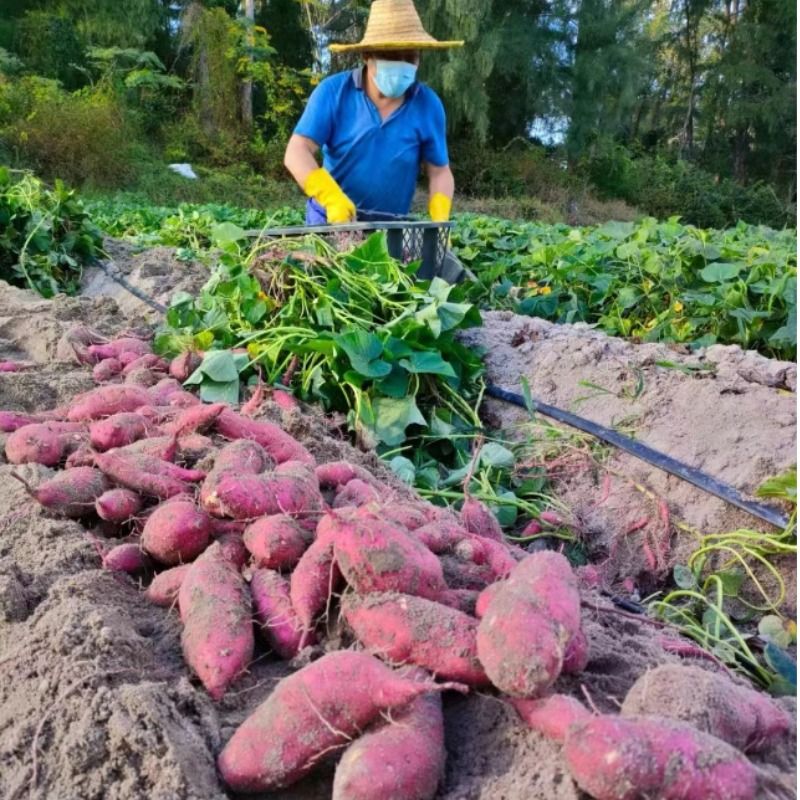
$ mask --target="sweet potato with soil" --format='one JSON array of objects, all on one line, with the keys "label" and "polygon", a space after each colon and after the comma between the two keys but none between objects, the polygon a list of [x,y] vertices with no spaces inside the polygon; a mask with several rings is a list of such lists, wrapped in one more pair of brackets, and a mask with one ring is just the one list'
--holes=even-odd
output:
[{"label": "sweet potato with soil", "polygon": [[451,589],[465,589],[481,591],[496,580],[495,575],[487,565],[479,565],[469,562],[464,562],[450,554],[446,553],[438,557],[447,586]]},{"label": "sweet potato with soil", "polygon": [[447,689],[465,690],[459,684],[438,684],[405,679],[368,654],[340,650],[327,655],[282,680],[273,692],[236,731],[218,757],[218,767],[223,780],[230,789],[241,792],[270,791],[291,785],[309,773],[324,755],[346,745],[383,712],[403,707],[422,694]]},{"label": "sweet potato with soil", "polygon": [[340,508],[348,506],[360,507],[372,503],[377,503],[381,498],[381,493],[373,486],[357,478],[354,478],[338,490],[335,495],[332,505],[333,508]]},{"label": "sweet potato with soil", "polygon": [[138,494],[128,489],[117,488],[104,492],[95,502],[95,508],[98,515],[103,520],[116,523],[122,523],[132,519],[142,508],[142,499]]},{"label": "sweet potato with soil", "polygon": [[172,462],[175,460],[178,448],[178,442],[175,436],[156,436],[154,437],[141,439],[116,451],[119,455],[134,456],[145,456],[167,462]]},{"label": "sweet potato with soil", "polygon": [[442,604],[458,610],[472,617],[476,616],[475,612],[476,604],[479,593],[477,590],[464,589],[452,589],[448,588],[439,595],[438,602]]},{"label": "sweet potato with soil", "polygon": [[219,543],[213,543],[190,567],[182,581],[179,592],[179,610],[184,625],[181,640],[185,659],[215,701],[221,699],[227,689],[247,668],[253,656],[254,637],[250,591],[239,571],[225,556]]},{"label": "sweet potato with soil", "polygon": [[177,452],[182,462],[194,463],[203,459],[215,450],[215,444],[209,437],[196,433],[180,436],[177,442]]},{"label": "sweet potato with soil", "polygon": [[110,488],[107,478],[101,471],[92,467],[77,467],[59,473],[34,489],[20,476],[15,473],[10,473],[24,485],[29,494],[48,510],[73,518],[79,518],[92,512],[97,499]]},{"label": "sweet potato with soil", "polygon": [[56,354],[56,360],[89,365],[96,363],[99,359],[89,352],[89,346],[105,343],[107,339],[91,329],[82,325],[76,325],[64,333],[57,343]]},{"label": "sweet potato with soil", "polygon": [[655,800],[755,800],[758,792],[756,771],[745,756],[728,744],[687,724],[656,717],[623,717],[602,715],[568,727],[563,753],[570,773],[581,789],[597,800],[636,800],[645,797]]},{"label": "sweet potato with soil", "polygon": [[322,539],[318,539],[313,542],[300,559],[291,575],[290,584],[290,595],[293,607],[305,631],[310,631],[317,617],[326,608],[332,593],[338,590],[342,583],[342,575],[334,560],[332,542]]},{"label": "sweet potato with soil", "polygon": [[169,365],[169,373],[171,377],[182,383],[186,381],[202,362],[202,357],[199,353],[192,351],[186,351],[172,359]]},{"label": "sweet potato with soil", "polygon": [[579,674],[585,670],[589,662],[589,648],[588,641],[582,630],[579,630],[572,635],[565,646],[564,658],[562,667],[562,671],[569,674]]},{"label": "sweet potato with soil", "polygon": [[139,454],[123,454],[113,450],[95,455],[95,463],[98,468],[116,483],[123,487],[128,488],[146,495],[164,499],[168,499],[190,491],[189,484],[170,475],[166,475],[157,468],[158,463],[167,463],[153,457]]},{"label": "sweet potato with soil", "polygon": [[359,594],[393,591],[435,599],[447,588],[441,566],[436,556],[410,534],[398,526],[379,520],[354,518],[343,523],[333,538],[335,559],[348,584]]},{"label": "sweet potato with soil", "polygon": [[193,501],[188,499],[175,499],[162,504],[148,517],[143,529],[141,539],[142,549],[162,564],[172,566],[191,561],[206,549],[211,539],[212,522],[208,515],[196,507]]},{"label": "sweet potato with soil", "polygon": [[146,554],[142,551],[137,543],[124,543],[114,547],[105,554],[102,561],[103,568],[113,571],[118,571],[133,575],[143,572],[151,567],[151,563]]},{"label": "sweet potato with soil", "polygon": [[515,590],[507,584],[493,596],[478,626],[477,641],[478,657],[490,680],[497,688],[513,697],[534,697],[541,694],[553,684],[562,670],[565,646],[569,635],[566,630],[544,614],[526,595]]},{"label": "sweet potato with soil", "polygon": [[150,398],[146,390],[142,387],[126,385],[109,385],[97,388],[75,398],[69,409],[67,419],[71,421],[88,421],[110,416],[118,413],[135,411],[140,407],[150,403]]},{"label": "sweet potato with soil", "polygon": [[552,740],[563,744],[570,728],[588,721],[592,718],[591,712],[579,701],[572,697],[561,694],[554,694],[540,699],[528,699],[512,698],[511,703],[523,721],[532,729]]},{"label": "sweet potato with soil", "polygon": [[168,608],[177,602],[180,587],[191,565],[184,564],[166,570],[156,575],[145,592],[146,598],[156,605]]},{"label": "sweet potato with soil", "polygon": [[228,471],[220,477],[208,501],[218,508],[219,515],[236,519],[254,519],[264,515],[285,514],[295,516],[301,516],[321,511],[323,502],[320,493],[316,491],[313,483],[301,474],[279,474],[278,471],[261,475],[237,475]]},{"label": "sweet potato with soil", "polygon": [[624,716],[655,715],[686,722],[701,730],[727,742],[745,753],[763,750],[789,733],[790,720],[786,712],[767,696],[747,686],[735,683],[723,675],[694,666],[665,664],[645,672],[630,689],[623,703],[621,712]]},{"label": "sweet potato with soil", "polygon": [[258,569],[253,572],[250,584],[256,618],[261,632],[265,640],[280,658],[287,660],[294,658],[300,650],[302,645],[315,643],[313,634],[304,635],[306,631],[298,618],[290,599],[290,589],[288,580],[272,569]]},{"label": "sweet potato with soil", "polygon": [[461,521],[467,531],[476,535],[503,542],[504,538],[501,526],[492,512],[485,504],[474,498],[466,496],[460,512]]},{"label": "sweet potato with soil", "polygon": [[184,410],[171,422],[163,426],[166,433],[182,436],[209,428],[216,420],[219,415],[226,407],[222,402],[212,404],[204,404],[190,407]]},{"label": "sweet potato with soil", "polygon": [[93,380],[97,383],[106,383],[121,374],[123,367],[122,363],[117,358],[108,358],[102,360],[94,366],[92,372]]},{"label": "sweet potato with soil", "polygon": [[124,447],[146,436],[149,425],[145,418],[134,412],[124,412],[93,422],[89,428],[90,443],[97,451],[104,451],[114,448]]},{"label": "sweet potato with soil", "polygon": [[413,531],[414,536],[418,539],[432,552],[438,555],[453,549],[460,542],[469,537],[468,532],[459,524],[444,520],[440,521],[427,522]]},{"label": "sweet potato with soil", "polygon": [[177,409],[184,409],[201,405],[202,401],[195,395],[190,392],[183,390],[170,394],[167,405]]},{"label": "sweet potato with soil", "polygon": [[358,479],[371,484],[377,483],[377,479],[365,468],[342,461],[317,465],[315,470],[321,489],[336,489],[346,484],[353,479]]},{"label": "sweet potato with soil", "polygon": [[81,437],[79,432],[72,432],[60,430],[55,423],[35,423],[18,428],[8,436],[5,446],[5,452],[8,462],[12,464],[37,463],[44,466],[55,467],[79,444]]},{"label": "sweet potato with soil", "polygon": [[244,544],[251,555],[256,566],[281,571],[290,570],[294,567],[313,540],[313,536],[290,516],[280,514],[266,516],[257,520],[246,528],[243,536]]},{"label": "sweet potato with soil", "polygon": [[484,617],[490,603],[492,599],[503,585],[505,581],[498,581],[489,585],[478,594],[475,606],[475,616],[480,619]]},{"label": "sweet potato with soil", "polygon": [[248,552],[243,542],[241,533],[228,532],[215,536],[216,541],[220,546],[225,557],[240,570],[245,566],[248,558]]},{"label": "sweet potato with soil", "polygon": [[78,447],[68,455],[64,463],[65,469],[71,469],[77,467],[93,467],[96,453],[88,444],[83,444]]},{"label": "sweet potato with soil", "polygon": [[239,473],[258,474],[274,467],[275,462],[267,453],[263,447],[255,441],[245,439],[232,442],[224,446],[219,452],[214,462],[214,471],[221,471],[231,470]]},{"label": "sweet potato with soil", "polygon": [[315,461],[313,457],[303,445],[276,425],[266,422],[247,419],[227,408],[217,418],[217,431],[225,438],[234,440],[241,439],[248,439],[258,442],[275,461],[280,464],[285,461],[295,460],[314,465]]},{"label": "sweet potato with soil", "polygon": [[419,597],[394,593],[376,593],[363,596],[349,594],[343,599],[341,608],[345,620],[357,639],[369,652],[393,663],[408,663],[423,667],[438,676],[473,686],[486,686],[488,679],[477,658],[476,644],[477,620],[453,608]]},{"label": "sweet potato with soil", "polygon": [[129,361],[123,368],[122,374],[126,376],[132,372],[140,369],[144,369],[156,373],[166,373],[170,365],[160,357],[152,353],[148,353]]},{"label": "sweet potato with soil", "polygon": [[[377,723],[348,747],[336,768],[333,789],[333,800],[432,800],[443,775],[446,757],[443,714],[440,695],[428,694],[416,698],[406,707],[392,714],[391,721]],[[422,680],[427,677],[421,669],[405,677]]]},{"label": "sweet potato with soil", "polygon": [[88,346],[88,351],[90,355],[98,359],[113,358],[117,358],[123,353],[135,353],[138,357],[153,352],[150,344],[143,340],[133,337],[123,337],[111,341],[106,344],[97,344]]},{"label": "sweet potato with soil", "polygon": [[32,415],[10,411],[0,411],[0,432],[11,433],[25,426],[43,422],[37,415]]},{"label": "sweet potato with soil", "polygon": [[180,383],[172,378],[163,378],[147,390],[152,405],[157,407],[168,405],[170,399],[173,395],[184,392]]}]

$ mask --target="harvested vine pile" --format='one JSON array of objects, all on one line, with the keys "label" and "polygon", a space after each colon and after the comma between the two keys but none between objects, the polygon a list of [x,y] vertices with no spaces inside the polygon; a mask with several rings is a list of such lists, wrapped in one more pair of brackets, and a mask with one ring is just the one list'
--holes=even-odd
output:
[{"label": "harvested vine pile", "polygon": [[[37,305],[36,324],[47,331],[37,359],[26,350],[24,322],[8,307],[3,358],[31,361],[22,372],[0,374],[0,404],[6,462],[0,468],[0,785],[4,797],[159,798],[225,798],[247,793],[278,798],[565,798],[623,796],[628,781],[652,797],[674,797],[675,753],[681,758],[682,798],[792,797],[794,778],[795,701],[769,699],[704,660],[691,669],[680,663],[674,632],[616,612],[593,588],[592,570],[574,571],[557,551],[528,552],[506,543],[485,506],[472,500],[457,514],[421,500],[377,461],[329,434],[326,423],[279,395],[256,393],[238,411],[223,403],[203,404],[180,385],[192,365],[186,356],[167,363],[152,354],[146,332],[111,326],[114,310],[80,300],[106,336],[55,318],[60,302]],[[614,770],[607,767],[618,747],[627,753]],[[720,697],[735,698],[719,715],[712,713]],[[665,682],[677,701],[664,704]]]}]

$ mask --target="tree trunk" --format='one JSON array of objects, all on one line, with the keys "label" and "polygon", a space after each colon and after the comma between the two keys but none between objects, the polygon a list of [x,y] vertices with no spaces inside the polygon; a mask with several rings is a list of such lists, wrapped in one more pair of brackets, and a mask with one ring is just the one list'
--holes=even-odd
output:
[{"label": "tree trunk", "polygon": [[[241,117],[244,127],[248,129],[252,128],[253,120],[253,103],[252,99],[253,87],[252,79],[245,79],[242,84],[241,91]],[[252,46],[252,25],[254,25],[255,15],[255,4],[254,0],[244,0],[244,11],[245,17],[251,27],[247,34],[247,41],[249,46]]]}]

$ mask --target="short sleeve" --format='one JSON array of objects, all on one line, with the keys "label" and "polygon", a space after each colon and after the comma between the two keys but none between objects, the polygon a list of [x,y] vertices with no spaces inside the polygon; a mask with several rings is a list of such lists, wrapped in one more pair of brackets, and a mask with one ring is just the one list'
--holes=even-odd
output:
[{"label": "short sleeve", "polygon": [[323,80],[314,90],[311,94],[302,115],[295,128],[294,133],[311,139],[320,147],[328,143],[333,129],[333,104],[331,100],[331,83],[327,80]]},{"label": "short sleeve", "polygon": [[422,157],[423,161],[438,167],[448,166],[449,160],[446,137],[446,117],[443,103],[435,92],[428,90],[426,99],[429,107],[427,115],[429,122],[422,144]]}]

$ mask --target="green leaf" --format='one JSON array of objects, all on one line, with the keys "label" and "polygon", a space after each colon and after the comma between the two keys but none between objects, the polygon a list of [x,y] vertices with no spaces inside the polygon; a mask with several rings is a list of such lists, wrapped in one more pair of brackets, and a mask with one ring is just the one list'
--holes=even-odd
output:
[{"label": "green leaf", "polygon": [[792,694],[796,693],[797,669],[796,663],[789,655],[771,642],[766,645],[764,652],[765,659],[770,667],[774,670],[782,680],[792,687]]},{"label": "green leaf", "polygon": [[[490,503],[488,508],[493,512],[499,523],[503,528],[511,527],[516,521],[518,512],[515,505],[511,505],[499,503],[494,504]],[[507,499],[515,501],[517,500],[515,493],[510,491],[496,492],[498,499]]]},{"label": "green leaf", "polygon": [[724,595],[730,597],[736,597],[738,594],[744,580],[745,576],[744,572],[739,570],[730,570],[716,573],[714,574],[720,581]]},{"label": "green leaf", "polygon": [[697,584],[694,573],[686,566],[678,563],[673,569],[673,579],[677,587],[684,589],[690,589],[695,588]]},{"label": "green leaf", "polygon": [[766,615],[760,621],[758,627],[759,635],[767,641],[773,643],[780,648],[785,649],[791,645],[795,638],[796,628],[791,620],[785,620],[776,615]]},{"label": "green leaf", "polygon": [[231,222],[224,222],[214,225],[211,229],[209,236],[214,246],[226,249],[246,237],[245,231],[237,225]]},{"label": "green leaf", "polygon": [[404,359],[400,361],[400,365],[412,373],[419,374],[425,373],[430,374],[437,374],[455,378],[456,374],[452,366],[442,358],[440,353],[432,351],[425,352],[414,352],[409,359]]},{"label": "green leaf", "polygon": [[394,365],[390,374],[386,377],[374,384],[376,391],[389,397],[396,398],[403,398],[408,394],[409,386],[409,375],[404,369],[397,365]]},{"label": "green leaf", "polygon": [[443,331],[447,331],[456,328],[473,308],[471,304],[446,302],[440,305],[436,311],[441,322],[441,327]]},{"label": "green leaf", "polygon": [[389,463],[391,469],[401,480],[410,485],[414,484],[416,473],[416,469],[412,461],[405,457],[398,455],[391,459]]},{"label": "green leaf", "polygon": [[700,271],[700,275],[705,282],[712,283],[721,283],[732,280],[738,276],[743,266],[743,264],[719,262],[715,262],[710,264]]},{"label": "green leaf", "polygon": [[425,425],[426,421],[416,404],[414,397],[407,397],[403,399],[385,398],[378,397],[373,402],[373,407],[375,419],[374,428],[377,436],[380,441],[388,445],[395,446],[402,444],[405,439],[405,432],[407,427],[412,424]]},{"label": "green leaf", "polygon": [[513,468],[515,461],[514,455],[511,451],[499,444],[494,442],[487,442],[481,449],[479,458],[481,464],[488,467],[501,468]]},{"label": "green leaf", "polygon": [[370,378],[379,378],[388,375],[392,369],[391,365],[380,358],[383,353],[383,344],[379,337],[360,328],[355,328],[334,337],[334,341],[347,355],[354,369],[364,376]]},{"label": "green leaf", "polygon": [[200,398],[207,403],[215,403],[220,402],[232,405],[238,404],[240,395],[240,384],[238,379],[226,382],[215,381],[207,379],[203,381],[200,390]]},{"label": "green leaf", "polygon": [[210,380],[223,383],[238,380],[238,372],[233,354],[227,350],[214,350],[206,353],[201,364],[200,369]]}]

